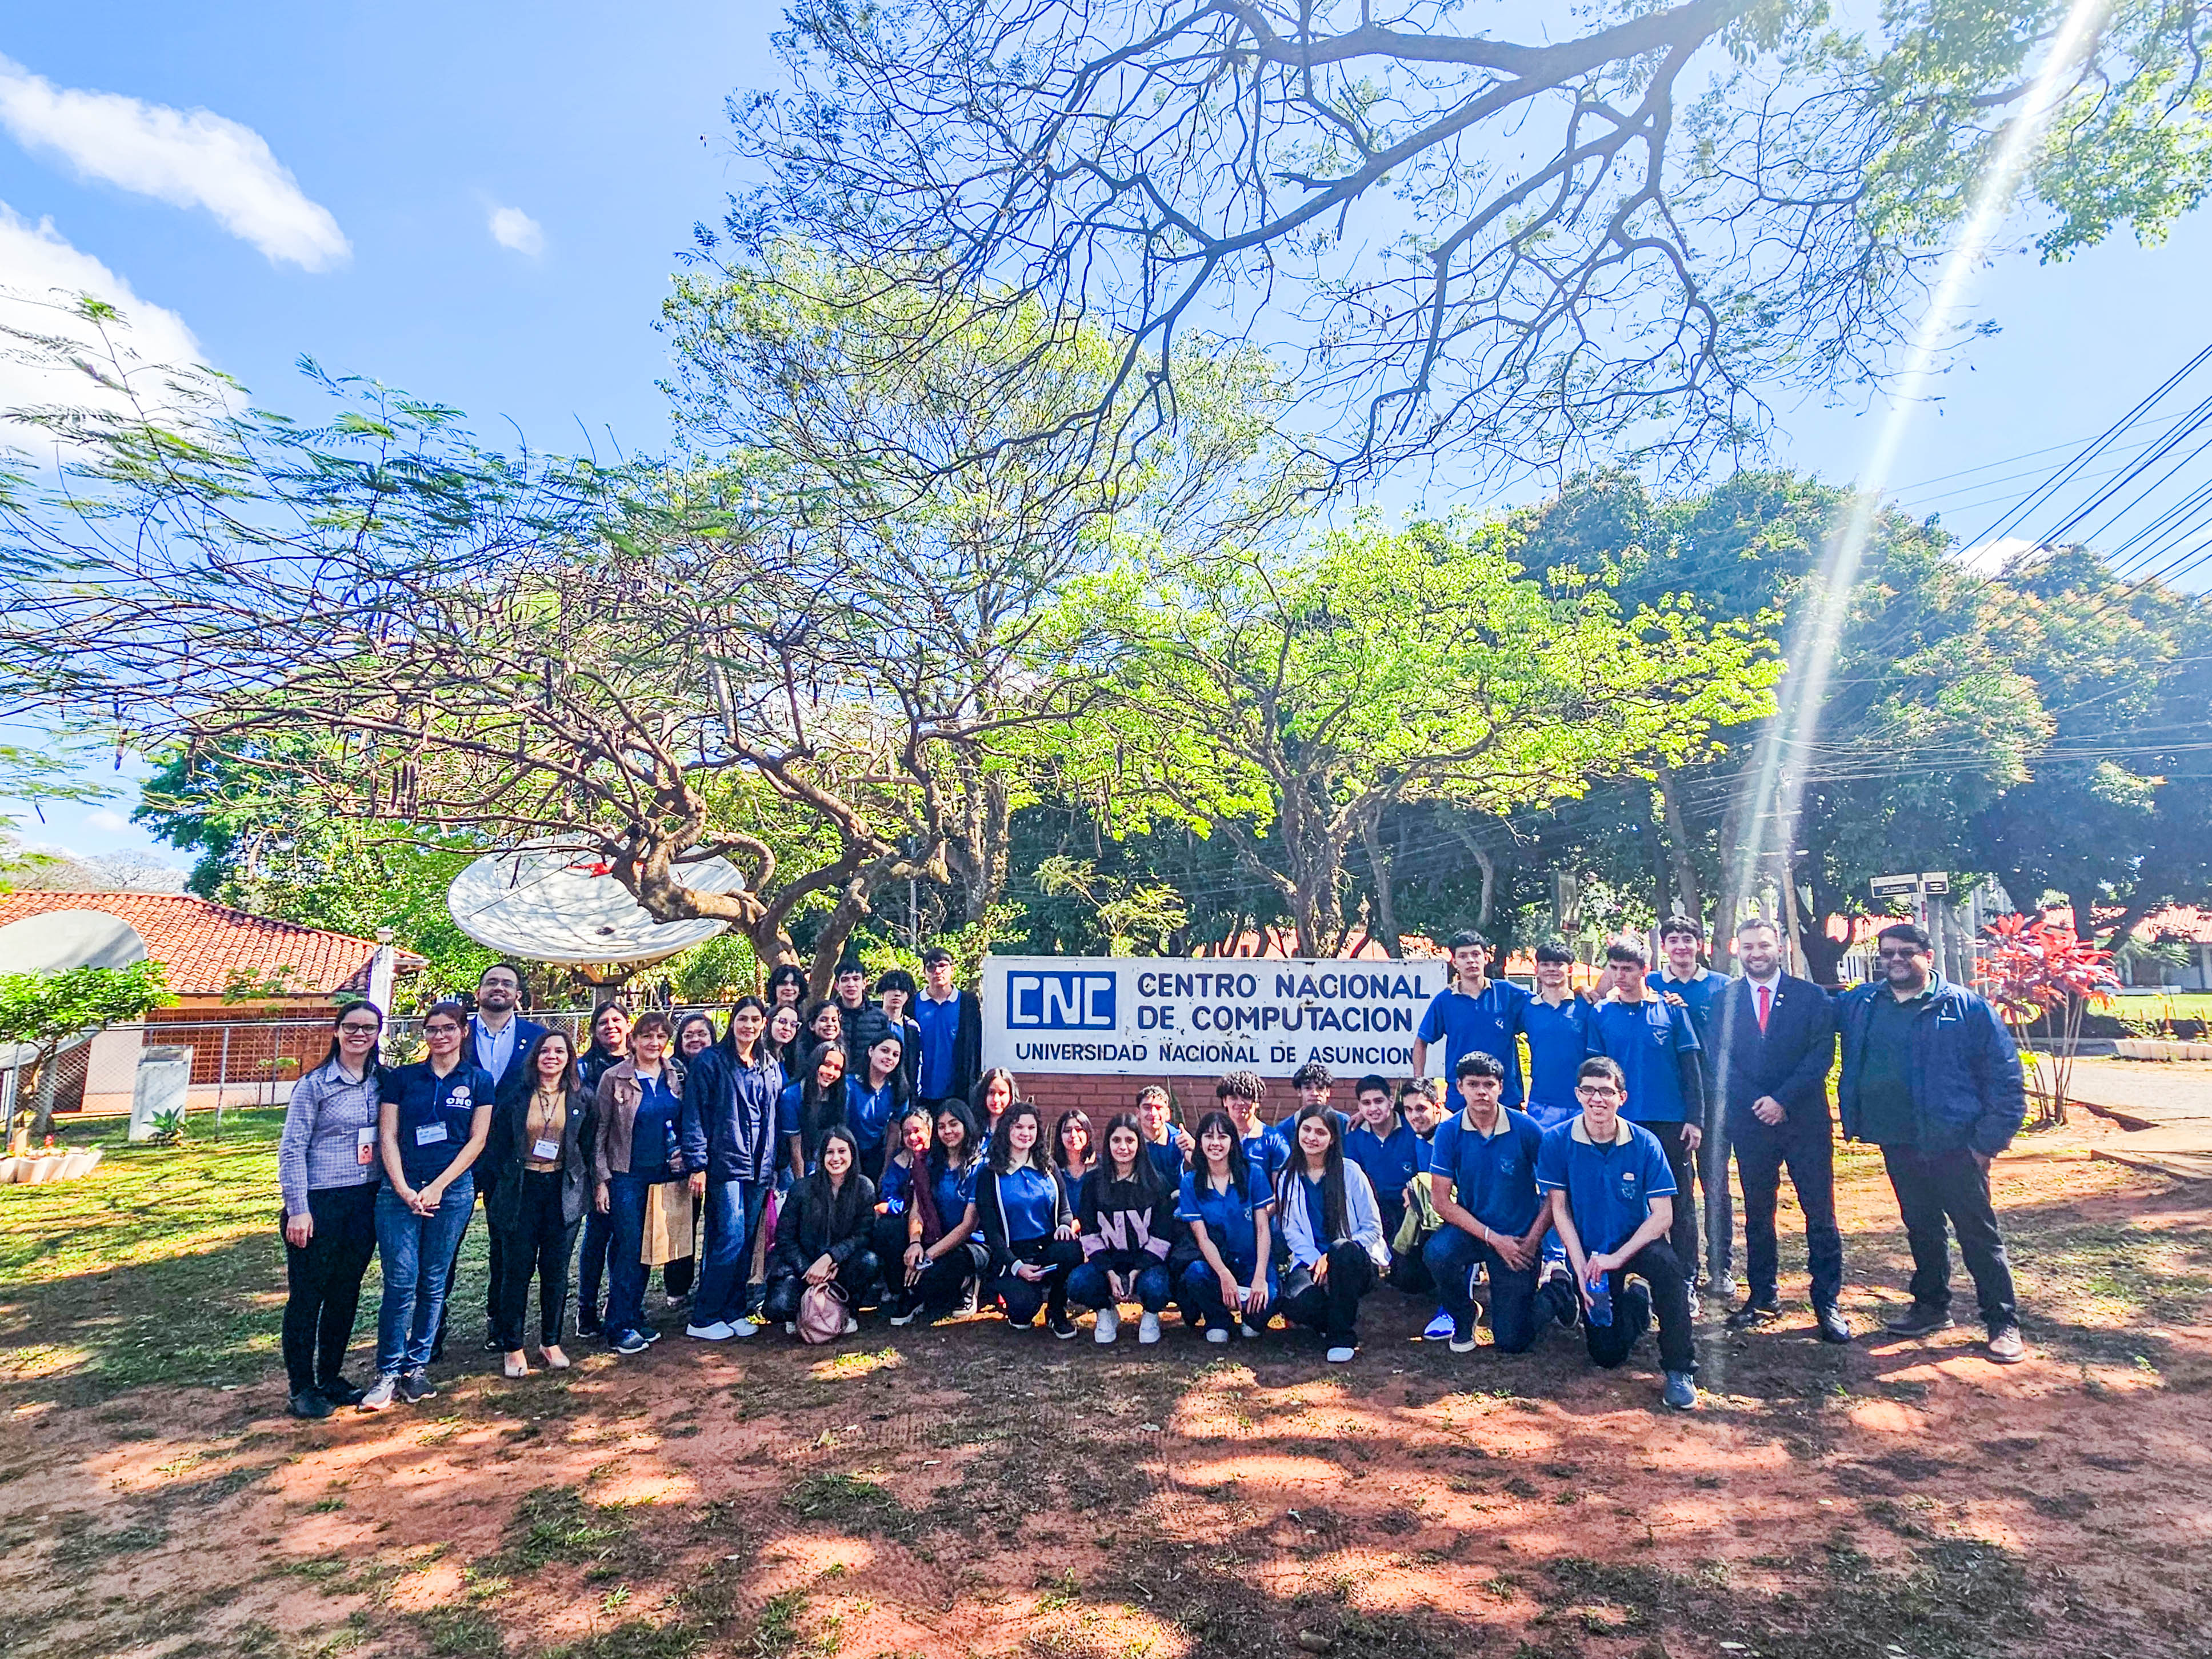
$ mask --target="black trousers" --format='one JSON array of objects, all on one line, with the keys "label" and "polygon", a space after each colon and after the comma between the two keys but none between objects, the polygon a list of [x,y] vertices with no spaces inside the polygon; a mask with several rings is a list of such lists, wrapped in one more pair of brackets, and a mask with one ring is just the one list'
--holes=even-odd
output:
[{"label": "black trousers", "polygon": [[960,1304],[966,1285],[977,1274],[976,1246],[966,1243],[926,1263],[920,1276],[911,1287],[904,1285],[903,1245],[898,1256],[884,1258],[887,1282],[886,1303],[896,1313],[916,1309],[926,1319],[935,1320],[951,1313]]},{"label": "black trousers", "polygon": [[988,1291],[1000,1300],[1008,1322],[1019,1327],[1033,1324],[1041,1308],[1049,1318],[1065,1316],[1068,1274],[1083,1259],[1081,1246],[1075,1241],[1045,1237],[1012,1243],[1009,1249],[1015,1261],[1044,1267],[1047,1274],[1041,1281],[1019,1279],[1010,1269],[992,1283]]},{"label": "black trousers", "polygon": [[[485,1300],[486,1332],[488,1339],[496,1340],[501,1287],[504,1275],[502,1243],[499,1230],[487,1226],[487,1278]],[[466,1237],[464,1231],[447,1266],[444,1300],[434,1342],[434,1359],[442,1358],[449,1317],[454,1306],[453,1290],[457,1277],[460,1243]],[[485,1176],[477,1176],[476,1182],[477,1198],[484,1206],[489,1216],[493,1181]]]},{"label": "black trousers", "polygon": [[1781,1174],[1785,1167],[1804,1217],[1813,1305],[1817,1311],[1835,1309],[1842,1291],[1843,1245],[1834,1212],[1832,1134],[1825,1109],[1816,1120],[1789,1118],[1781,1125],[1767,1125],[1753,1116],[1737,1116],[1731,1127],[1735,1154],[1743,1193],[1748,1300],[1756,1307],[1772,1307],[1778,1298],[1777,1219]]},{"label": "black trousers", "polygon": [[[1656,1316],[1662,1367],[1668,1372],[1694,1372],[1696,1366],[1688,1277],[1669,1243],[1656,1240],[1607,1276],[1613,1316],[1610,1325],[1599,1326],[1583,1319],[1587,1352],[1593,1362],[1607,1369],[1623,1364]],[[1631,1274],[1640,1276],[1650,1287],[1630,1290],[1626,1282]]]},{"label": "black trousers", "polygon": [[1947,1224],[1956,1233],[1960,1251],[1976,1287],[1981,1317],[1992,1334],[2017,1324],[2017,1308],[2014,1281],[1991,1200],[1987,1172],[1968,1150],[1924,1153],[1917,1148],[1882,1147],[1885,1163],[1907,1232],[1914,1267],[1910,1290],[1916,1304],[1948,1312],[1951,1299],[1951,1275]]},{"label": "black trousers", "polygon": [[1688,1281],[1695,1281],[1699,1263],[1699,1241],[1703,1225],[1694,1191],[1698,1157],[1684,1146],[1684,1125],[1680,1122],[1655,1122],[1640,1124],[1659,1140],[1677,1187],[1668,1239],[1675,1260]]},{"label": "black trousers", "polygon": [[[863,1248],[849,1256],[836,1273],[836,1281],[845,1292],[848,1310],[858,1310],[872,1297],[878,1273],[878,1262],[872,1250]],[[795,1319],[805,1283],[803,1274],[772,1268],[768,1277],[763,1307],[763,1318],[769,1322],[785,1322]]]},{"label": "black trousers", "polygon": [[538,1286],[541,1346],[559,1345],[567,1314],[569,1266],[580,1220],[571,1224],[563,1218],[560,1173],[525,1170],[510,1173],[507,1179],[520,1181],[520,1212],[513,1232],[501,1240],[504,1230],[495,1224],[490,1230],[503,1271],[494,1321],[495,1339],[505,1352],[522,1349],[531,1283],[535,1277]]},{"label": "black trousers", "polygon": [[356,1320],[362,1282],[376,1249],[374,1201],[379,1185],[372,1181],[356,1187],[311,1190],[307,1195],[313,1232],[306,1248],[286,1245],[288,1295],[283,1319],[282,1346],[290,1390],[299,1392],[339,1379]]},{"label": "black trousers", "polygon": [[1307,1285],[1295,1295],[1285,1297],[1280,1307],[1291,1322],[1322,1330],[1332,1346],[1356,1346],[1359,1300],[1375,1286],[1378,1277],[1373,1262],[1361,1245],[1349,1241],[1332,1245],[1327,1254],[1328,1267],[1325,1280]]}]

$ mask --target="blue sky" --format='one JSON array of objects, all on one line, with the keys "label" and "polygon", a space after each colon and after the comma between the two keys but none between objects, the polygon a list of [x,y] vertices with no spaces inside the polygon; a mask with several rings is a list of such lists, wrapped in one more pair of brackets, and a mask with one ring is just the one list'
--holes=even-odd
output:
[{"label": "blue sky", "polygon": [[[104,273],[137,300],[152,328],[187,332],[207,360],[247,382],[264,402],[307,412],[290,365],[301,353],[464,407],[489,439],[511,441],[510,420],[538,447],[660,447],[666,435],[655,311],[695,220],[716,217],[735,179],[722,99],[772,75],[773,6],[672,1],[642,13],[565,3],[518,9],[398,3],[273,8],[226,0],[185,8],[128,3],[18,9],[0,42],[0,287]],[[2007,469],[1991,464],[2091,437],[2212,337],[2203,319],[2203,271],[2212,265],[2212,227],[2200,216],[2155,251],[2124,240],[2057,268],[2014,258],[1985,273],[1978,304],[2003,331],[1966,349],[1939,385],[1941,404],[1918,412],[1897,479],[1905,501],[1970,534],[2035,480],[1993,481],[2057,463],[2053,453]],[[1839,479],[1855,475],[1880,416],[1814,402],[1785,411],[1775,459]],[[221,118],[196,124],[154,108],[121,122],[160,135],[180,119],[204,178],[150,177],[143,144],[68,138],[117,116],[115,106],[71,104],[68,93],[106,94]],[[105,809],[55,808],[27,834],[88,853],[149,845],[121,819],[127,798]]]}]

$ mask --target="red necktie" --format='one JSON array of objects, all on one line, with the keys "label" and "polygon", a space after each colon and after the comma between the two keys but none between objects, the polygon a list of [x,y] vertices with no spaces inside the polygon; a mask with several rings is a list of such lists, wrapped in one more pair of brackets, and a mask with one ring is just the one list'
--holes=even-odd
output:
[{"label": "red necktie", "polygon": [[1771,988],[1765,984],[1755,987],[1757,998],[1756,1006],[1757,1017],[1760,1031],[1764,1034],[1767,1027],[1771,1006]]}]

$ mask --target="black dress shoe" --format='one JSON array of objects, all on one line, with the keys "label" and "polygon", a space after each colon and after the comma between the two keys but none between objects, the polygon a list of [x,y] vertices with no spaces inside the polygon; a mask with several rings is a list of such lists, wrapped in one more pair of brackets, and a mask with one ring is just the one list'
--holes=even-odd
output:
[{"label": "black dress shoe", "polygon": [[317,1390],[310,1389],[296,1391],[290,1395],[288,1404],[289,1413],[295,1417],[310,1419],[325,1419],[333,1413],[334,1406]]},{"label": "black dress shoe", "polygon": [[1848,1344],[1853,1340],[1853,1334],[1850,1326],[1836,1308],[1826,1308],[1816,1310],[1817,1332],[1820,1341],[1833,1344]]},{"label": "black dress shoe", "polygon": [[315,1391],[334,1407],[352,1407],[359,1404],[365,1392],[342,1376],[317,1384]]},{"label": "black dress shoe", "polygon": [[1780,1310],[1775,1306],[1756,1304],[1748,1301],[1728,1315],[1725,1321],[1725,1328],[1735,1332],[1752,1328],[1776,1317]]}]

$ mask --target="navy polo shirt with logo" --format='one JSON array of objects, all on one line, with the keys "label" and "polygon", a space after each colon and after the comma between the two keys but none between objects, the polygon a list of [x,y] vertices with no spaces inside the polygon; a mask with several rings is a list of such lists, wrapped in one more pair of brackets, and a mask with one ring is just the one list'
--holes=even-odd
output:
[{"label": "navy polo shirt with logo", "polygon": [[1571,995],[1557,1006],[1534,996],[1522,1009],[1522,1028],[1528,1040],[1532,1061],[1528,1084],[1528,1109],[1541,1128],[1547,1129],[1580,1109],[1576,1092],[1578,1068],[1589,1054],[1588,1024],[1592,1006],[1583,998]]},{"label": "navy polo shirt with logo", "polygon": [[1496,1057],[1506,1070],[1503,1099],[1509,1106],[1518,1106],[1524,1097],[1516,1035],[1523,1029],[1525,1008],[1531,998],[1527,989],[1506,981],[1489,979],[1479,996],[1470,997],[1449,984],[1432,1000],[1416,1032],[1417,1037],[1443,1055],[1438,1073],[1449,1081],[1455,1078],[1457,1062],[1468,1053],[1481,1052]]},{"label": "navy polo shirt with logo", "polygon": [[1609,1253],[1626,1243],[1649,1217],[1650,1199],[1675,1195],[1677,1188],[1662,1146],[1650,1132],[1622,1117],[1617,1117],[1615,1139],[1609,1146],[1593,1144],[1581,1115],[1544,1133],[1538,1158],[1536,1181],[1540,1192],[1565,1191],[1571,1215],[1587,1255]]},{"label": "navy polo shirt with logo", "polygon": [[1626,1101],[1620,1115],[1637,1123],[1682,1122],[1687,1118],[1678,1055],[1699,1050],[1698,1038],[1687,1012],[1651,994],[1635,1004],[1608,1000],[1595,1006],[1589,1024],[1589,1052],[1613,1059],[1621,1068],[1626,1079]]},{"label": "navy polo shirt with logo", "polygon": [[1535,1179],[1544,1134],[1532,1118],[1517,1109],[1503,1108],[1487,1134],[1468,1124],[1464,1111],[1455,1114],[1437,1127],[1432,1144],[1430,1174],[1451,1178],[1454,1200],[1493,1232],[1516,1237],[1528,1233],[1541,1206]]},{"label": "navy polo shirt with logo", "polygon": [[403,1172],[409,1184],[418,1188],[443,1173],[469,1139],[474,1109],[492,1105],[495,1086],[488,1071],[477,1065],[463,1063],[440,1078],[428,1060],[386,1069],[380,1076],[381,1097],[394,1103]]}]

